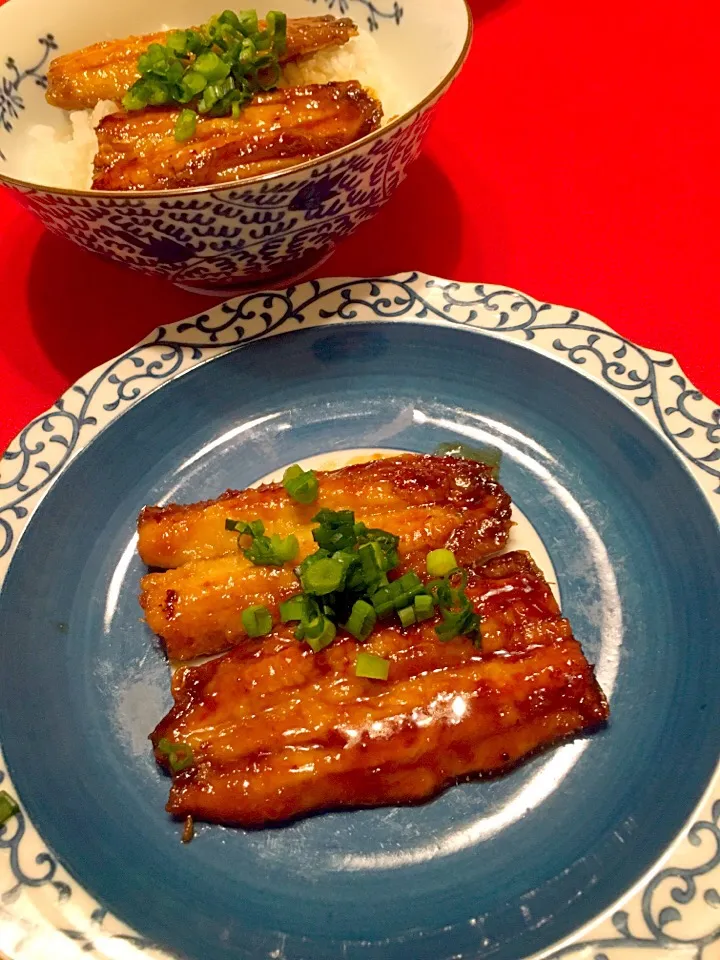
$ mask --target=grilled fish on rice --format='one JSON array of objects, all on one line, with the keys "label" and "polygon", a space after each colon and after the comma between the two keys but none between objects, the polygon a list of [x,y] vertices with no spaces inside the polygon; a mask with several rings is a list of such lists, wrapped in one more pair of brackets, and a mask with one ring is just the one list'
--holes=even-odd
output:
[{"label": "grilled fish on rice", "polygon": [[[164,44],[172,31],[160,31],[154,33],[114,40],[106,40],[54,59],[48,69],[46,99],[51,105],[68,110],[90,109],[103,100],[121,101],[128,88],[139,78],[137,67],[138,58],[153,43]],[[351,19],[323,16],[291,19],[287,20],[287,40],[285,52],[279,58],[281,63],[292,61],[330,47],[343,45],[358,33],[357,28]],[[266,26],[261,20],[260,30]]]}]

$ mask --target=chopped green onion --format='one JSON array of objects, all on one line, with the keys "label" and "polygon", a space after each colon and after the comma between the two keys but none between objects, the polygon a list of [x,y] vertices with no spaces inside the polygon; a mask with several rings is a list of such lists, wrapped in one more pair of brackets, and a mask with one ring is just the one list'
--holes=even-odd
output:
[{"label": "chopped green onion", "polygon": [[427,589],[437,605],[441,607],[449,607],[453,605],[453,592],[447,579],[443,578],[444,579],[432,581],[427,584]]},{"label": "chopped green onion", "polygon": [[206,87],[208,82],[206,77],[194,70],[188,70],[185,74],[182,80],[182,85],[185,91],[192,97],[202,92]]},{"label": "chopped green onion", "polygon": [[238,117],[242,105],[248,102],[256,92],[276,88],[281,76],[279,58],[286,48],[287,17],[283,13],[272,11],[266,16],[266,30],[260,31],[257,12],[253,10],[237,14],[228,9],[197,29],[176,30],[169,33],[164,44],[152,43],[137,57],[138,80],[126,91],[122,102],[126,110],[132,111],[165,104],[191,104],[195,122],[187,115],[176,122],[175,135],[178,141],[189,139],[196,132],[196,113]]},{"label": "chopped green onion", "polygon": [[192,109],[182,109],[178,115],[175,125],[174,133],[176,141],[181,142],[189,139],[194,136],[196,130],[197,114]]},{"label": "chopped green onion", "polygon": [[192,748],[189,744],[181,743],[173,743],[163,737],[157,744],[157,750],[168,757],[168,765],[173,773],[181,772],[194,764],[194,757]]},{"label": "chopped green onion", "polygon": [[355,674],[359,677],[382,680],[387,680],[389,675],[390,661],[370,653],[360,651],[357,656]]},{"label": "chopped green onion", "polygon": [[340,589],[346,576],[346,568],[340,560],[333,558],[322,558],[306,568],[300,579],[305,592],[317,596],[324,596]]},{"label": "chopped green onion", "polygon": [[187,50],[188,42],[187,32],[184,30],[178,30],[170,33],[166,41],[166,46],[177,56],[183,56]]},{"label": "chopped green onion", "polygon": [[276,11],[269,11],[266,18],[267,29],[272,41],[274,48],[279,55],[283,54],[286,48],[287,17],[285,13]]},{"label": "chopped green onion", "polygon": [[255,77],[255,82],[261,91],[270,91],[276,88],[281,76],[281,69],[277,63],[271,63],[256,72]]},{"label": "chopped green onion", "polygon": [[395,581],[393,586],[395,586],[404,593],[408,593],[413,597],[425,589],[422,582],[415,572],[410,571]]},{"label": "chopped green onion", "polygon": [[304,638],[316,654],[332,643],[335,638],[336,632],[335,624],[325,616],[321,616],[319,625],[313,624],[313,628],[309,633],[309,628],[305,627]]},{"label": "chopped green onion", "polygon": [[418,622],[431,618],[434,614],[434,607],[433,598],[427,594],[419,594],[414,599],[413,605],[414,609],[415,617]]},{"label": "chopped green onion", "polygon": [[386,572],[393,570],[399,563],[399,556],[397,550],[399,543],[399,537],[382,530],[376,529],[366,529],[360,538],[362,542],[375,543],[380,548],[384,559],[382,565],[383,570]]},{"label": "chopped green onion", "polygon": [[274,534],[269,537],[265,536],[256,536],[249,547],[243,550],[244,555],[254,564],[260,566],[282,566],[286,563],[295,561],[299,548],[299,544],[296,536],[292,534],[283,539],[278,534]]},{"label": "chopped green onion", "polygon": [[0,826],[4,825],[14,816],[19,812],[19,804],[4,790],[0,790]]},{"label": "chopped green onion", "polygon": [[397,611],[402,627],[406,628],[416,623],[416,618],[415,611],[413,606],[406,606]]},{"label": "chopped green onion", "polygon": [[435,577],[443,577],[452,570],[456,569],[457,565],[454,554],[449,549],[437,549],[429,552],[426,559],[426,568],[429,575]]},{"label": "chopped green onion", "polygon": [[200,54],[195,60],[192,68],[198,73],[205,77],[209,84],[226,78],[230,72],[230,65],[225,62],[215,53],[211,51],[207,51]]},{"label": "chopped green onion", "polygon": [[241,619],[244,628],[248,636],[254,638],[268,635],[271,631],[273,626],[272,615],[266,606],[262,605],[254,605],[243,610]]},{"label": "chopped green onion", "polygon": [[312,504],[317,498],[319,485],[315,472],[311,470],[306,471],[296,464],[287,468],[283,476],[283,486],[291,498],[304,505]]},{"label": "chopped green onion", "polygon": [[378,619],[385,619],[395,612],[395,605],[392,600],[385,601],[378,603],[373,597],[373,605],[377,615]]},{"label": "chopped green onion", "polygon": [[313,537],[320,548],[333,552],[353,548],[357,541],[357,536],[354,530],[355,524],[354,512],[350,511],[334,511],[327,509],[323,509],[311,519],[320,525],[313,530]]},{"label": "chopped green onion", "polygon": [[303,594],[299,594],[280,604],[279,609],[281,622],[285,623],[293,621],[301,621],[308,616],[308,598]]},{"label": "chopped green onion", "polygon": [[344,629],[359,641],[364,642],[370,636],[377,620],[377,615],[372,605],[363,600],[359,600],[354,603],[347,622]]},{"label": "chopped green onion", "polygon": [[315,553],[307,556],[302,562],[302,563],[295,567],[294,572],[299,581],[302,583],[303,577],[306,571],[313,565],[322,559],[330,557],[330,555],[327,550],[318,549]]},{"label": "chopped green onion", "polygon": [[395,609],[390,585],[382,587],[371,594],[370,601],[379,617],[386,616]]},{"label": "chopped green onion", "polygon": [[187,42],[187,49],[188,53],[195,55],[199,54],[205,46],[207,41],[202,32],[195,30],[190,29],[186,30]]},{"label": "chopped green onion", "polygon": [[479,625],[479,618],[473,609],[467,597],[462,595],[465,602],[459,610],[455,611],[446,609],[442,610],[442,621],[434,630],[441,641],[446,642],[458,636],[475,634]]},{"label": "chopped green onion", "polygon": [[341,586],[343,590],[347,589],[349,576],[360,567],[357,554],[349,551],[337,551],[332,555],[332,559],[341,564],[343,571],[343,578]]},{"label": "chopped green onion", "polygon": [[142,81],[138,81],[124,96],[122,100],[122,106],[128,111],[135,111],[143,109],[148,105],[148,99],[145,94],[144,85],[142,85]]},{"label": "chopped green onion", "polygon": [[263,535],[265,531],[263,520],[258,519],[249,522],[225,519],[225,529],[229,531],[233,531],[243,535],[248,535],[254,537],[258,537]]},{"label": "chopped green onion", "polygon": [[388,585],[383,586],[371,593],[370,601],[379,617],[383,618],[393,611],[397,611],[412,605],[414,598],[418,595],[425,592],[425,588],[417,575],[411,571]]},{"label": "chopped green onion", "polygon": [[381,574],[385,572],[385,563],[386,557],[380,545],[377,541],[371,541],[361,545],[357,552],[367,579],[370,583],[379,578]]},{"label": "chopped green onion", "polygon": [[257,33],[259,29],[258,16],[256,10],[241,11],[237,16],[238,22],[238,29],[247,36],[251,36]]}]

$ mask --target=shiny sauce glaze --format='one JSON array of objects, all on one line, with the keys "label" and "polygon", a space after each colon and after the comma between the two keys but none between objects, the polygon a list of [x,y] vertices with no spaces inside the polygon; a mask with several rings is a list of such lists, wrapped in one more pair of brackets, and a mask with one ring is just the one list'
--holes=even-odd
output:
[{"label": "shiny sauce glaze", "polygon": [[144,508],[139,519],[139,552],[146,564],[174,568],[142,577],[140,602],[148,625],[165,642],[170,658],[182,660],[222,651],[246,639],[240,616],[245,607],[263,603],[277,616],[279,603],[299,590],[291,563],[280,569],[254,566],[238,549],[237,534],[225,530],[225,519],[263,520],[267,531],[286,537],[293,533],[299,540],[298,562],[317,548],[312,536],[312,518],[321,508],[354,510],[356,519],[399,536],[400,571],[414,569],[424,574],[426,554],[433,548],[450,546],[461,564],[472,565],[500,549],[506,543],[511,523],[510,498],[482,464],[449,457],[408,455],[318,473],[319,499],[307,507],[293,501],[280,483],[254,489],[228,492],[217,500],[194,504]]},{"label": "shiny sauce glaze", "polygon": [[[51,105],[68,110],[91,109],[101,100],[121,101],[128,88],[138,79],[137,60],[151,43],[165,44],[171,31],[159,31],[153,33],[100,42],[54,59],[48,68],[46,99]],[[280,63],[286,63],[330,47],[343,45],[358,32],[355,24],[347,18],[328,16],[289,19],[287,23],[287,40],[285,52],[280,57]],[[264,21],[260,21],[259,28],[264,29]]]},{"label": "shiny sauce glaze", "polygon": [[[255,827],[327,808],[420,802],[461,778],[502,771],[534,750],[602,723],[608,716],[607,703],[588,664],[543,579],[525,553],[512,553],[482,565],[470,578],[466,592],[479,612],[501,619],[507,642],[501,649],[482,640],[480,648],[465,638],[439,643],[431,621],[406,629],[382,625],[362,648],[390,660],[390,676],[386,683],[355,677],[358,643],[343,637],[318,655],[293,639],[291,631],[282,629],[264,641],[252,641],[203,666],[179,670],[173,682],[174,707],[151,735],[155,746],[162,737],[193,746],[195,764],[174,776],[167,809],[173,814]],[[507,614],[513,595],[521,610],[512,629]],[[544,626],[528,641],[528,628],[533,622]]]},{"label": "shiny sauce glaze", "polygon": [[175,139],[174,129],[180,108],[152,108],[130,113],[121,112],[105,117],[97,128],[98,148],[94,163],[93,189],[116,190],[175,189],[234,181],[273,172],[319,157],[348,145],[377,129],[382,118],[382,108],[378,100],[354,80],[281,89],[255,96],[237,117],[199,117],[194,136],[180,143]]}]

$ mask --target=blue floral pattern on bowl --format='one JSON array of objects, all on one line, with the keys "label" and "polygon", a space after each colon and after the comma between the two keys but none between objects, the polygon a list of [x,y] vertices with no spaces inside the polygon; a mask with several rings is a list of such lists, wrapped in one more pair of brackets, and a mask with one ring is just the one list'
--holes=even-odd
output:
[{"label": "blue floral pattern on bowl", "polygon": [[[21,86],[29,79],[34,80],[35,84],[43,89],[47,87],[47,75],[42,71],[49,59],[51,52],[58,48],[52,33],[39,38],[38,42],[43,49],[41,57],[35,64],[23,69],[19,68],[14,59],[10,57],[6,60],[4,66],[7,73],[0,78],[0,126],[6,133],[11,133],[13,129],[13,123],[19,116],[21,111],[25,109],[25,102],[22,95]],[[0,159],[5,159],[4,154],[0,150]]]},{"label": "blue floral pattern on bowl", "polygon": [[[344,15],[352,13],[351,4],[361,5],[365,8],[368,26],[371,31],[377,30],[383,21],[390,21],[399,25],[402,19],[404,11],[400,4],[395,0],[388,9],[369,0],[324,0],[329,10]],[[314,4],[318,0],[312,0]]]}]

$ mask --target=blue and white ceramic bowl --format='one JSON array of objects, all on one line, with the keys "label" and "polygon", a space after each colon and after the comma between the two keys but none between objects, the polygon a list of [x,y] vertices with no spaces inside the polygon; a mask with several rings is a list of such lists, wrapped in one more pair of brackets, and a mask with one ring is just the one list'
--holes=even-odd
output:
[{"label": "blue and white ceramic bowl", "polygon": [[[720,643],[720,410],[693,388],[671,357],[631,344],[595,318],[493,286],[454,283],[415,274],[374,280],[324,280],[242,298],[151,334],[145,341],[85,376],[13,441],[0,465],[0,787],[20,799],[21,812],[0,830],[0,950],[15,960],[502,960],[716,960],[720,946]],[[522,513],[523,536],[534,527],[533,554],[546,571],[610,701],[608,728],[534,757],[504,777],[457,785],[423,806],[328,813],[261,832],[202,826],[188,847],[164,810],[169,781],[156,765],[146,736],[170,704],[168,665],[139,616],[135,518],[142,504],[207,498],[318,454],[340,458],[359,447],[431,451],[443,441],[495,446],[503,452],[501,478]]]},{"label": "blue and white ceramic bowl", "polygon": [[[335,243],[377,212],[404,178],[410,163],[418,157],[434,107],[461,67],[470,45],[472,21],[464,0],[410,0],[402,5],[392,0],[285,0],[280,5],[291,17],[329,13],[352,16],[361,29],[371,31],[383,59],[408,91],[404,103],[413,105],[381,129],[346,148],[289,170],[224,185],[168,191],[146,191],[133,195],[118,191],[84,191],[39,187],[24,180],[23,161],[28,128],[36,124],[59,125],[63,115],[44,101],[46,67],[52,58],[100,40],[153,31],[165,24],[188,25],[204,20],[223,6],[220,0],[128,0],[115,4],[88,4],[82,0],[11,0],[0,8],[0,179],[51,231],[69,238],[87,249],[145,273],[158,275],[192,289],[238,288],[262,280],[299,275],[332,251]],[[263,13],[268,3],[257,5]]]}]

